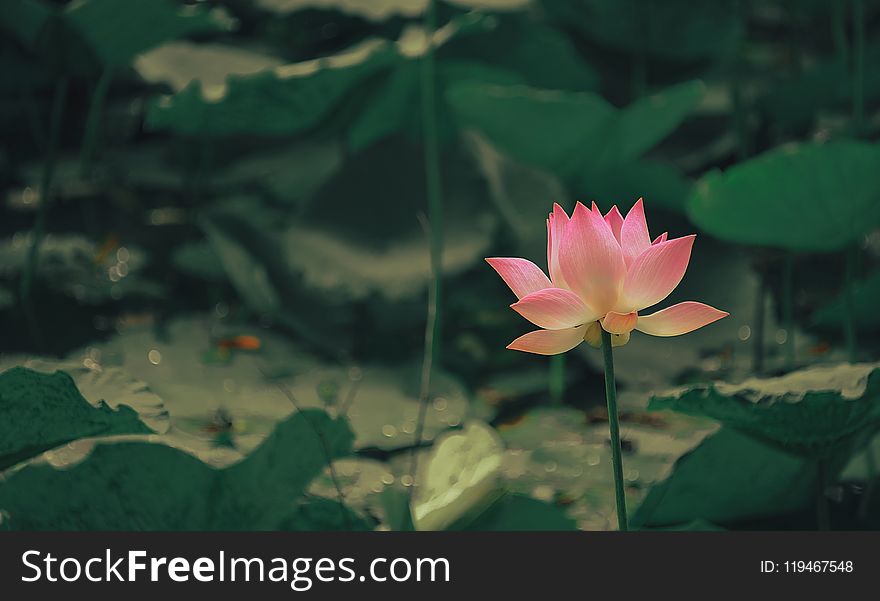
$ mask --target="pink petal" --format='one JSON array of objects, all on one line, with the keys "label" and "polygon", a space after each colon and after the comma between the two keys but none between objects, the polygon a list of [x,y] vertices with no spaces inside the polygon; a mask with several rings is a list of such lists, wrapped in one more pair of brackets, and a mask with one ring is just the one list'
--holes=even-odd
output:
[{"label": "pink petal", "polygon": [[552,355],[567,352],[582,342],[588,325],[581,325],[576,327],[562,330],[539,330],[531,332],[519,337],[507,346],[508,349],[543,355]]},{"label": "pink petal", "polygon": [[559,266],[569,288],[580,296],[588,306],[599,314],[603,314],[612,309],[616,303],[626,271],[620,247],[609,226],[601,216],[597,216],[582,204],[578,203],[567,227],[559,252]]},{"label": "pink petal", "polygon": [[574,293],[568,290],[557,288],[546,288],[523,297],[520,301],[511,305],[514,310],[537,326],[548,329],[556,330],[569,328],[596,320],[598,316],[590,310],[584,302]]},{"label": "pink petal", "polygon": [[649,236],[643,205],[643,200],[640,198],[633,206],[628,213],[622,225],[620,235],[620,244],[627,267],[643,252],[651,246],[651,240]]},{"label": "pink petal", "polygon": [[620,303],[614,309],[623,312],[636,311],[649,307],[665,299],[681,281],[688,265],[695,236],[691,235],[680,238],[665,241],[652,246],[636,258],[630,266],[624,281]]},{"label": "pink petal", "polygon": [[615,237],[619,243],[621,239],[621,230],[624,220],[616,205],[614,205],[605,216],[604,219],[609,225]]},{"label": "pink petal", "polygon": [[613,334],[625,334],[631,332],[636,326],[638,319],[637,312],[625,313],[611,312],[606,314],[602,321],[602,327],[607,331]]},{"label": "pink petal", "polygon": [[691,301],[686,301],[646,316],[639,316],[636,329],[650,335],[668,337],[687,333],[702,327],[729,315],[730,314],[702,303]]},{"label": "pink petal", "polygon": [[653,241],[652,244],[653,245],[666,241],[668,238],[668,232],[664,232]]},{"label": "pink petal", "polygon": [[527,295],[542,289],[551,287],[551,282],[538,266],[530,261],[520,258],[487,258],[486,260],[498,273],[519,299]]},{"label": "pink petal", "polygon": [[567,288],[567,285],[559,267],[559,250],[568,224],[570,220],[566,212],[558,203],[554,203],[553,211],[550,215],[548,221],[548,269],[551,280],[556,287]]}]

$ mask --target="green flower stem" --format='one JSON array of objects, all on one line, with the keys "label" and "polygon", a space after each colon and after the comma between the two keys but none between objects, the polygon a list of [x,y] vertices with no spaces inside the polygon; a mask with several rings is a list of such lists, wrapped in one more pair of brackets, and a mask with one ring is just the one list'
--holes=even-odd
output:
[{"label": "green flower stem", "polygon": [[80,153],[80,174],[84,176],[88,175],[97,149],[102,115],[107,97],[113,77],[112,68],[108,67],[103,70],[94,90],[87,115],[84,135]]},{"label": "green flower stem", "polygon": [[796,360],[795,353],[794,313],[793,306],[794,254],[787,252],[783,260],[782,304],[782,319],[784,327],[786,331],[785,350],[785,365],[787,370],[793,369]]},{"label": "green flower stem", "polygon": [[560,405],[563,403],[565,388],[565,353],[550,356],[549,391],[551,400],[554,405]]},{"label": "green flower stem", "polygon": [[852,108],[853,128],[853,134],[858,137],[863,133],[864,115],[864,70],[865,36],[864,0],[853,0],[852,6],[853,32],[854,37],[853,44]]},{"label": "green flower stem", "polygon": [[613,356],[611,334],[602,329],[602,346],[605,375],[605,387],[611,443],[615,486],[616,504],[618,523],[619,531],[627,531],[628,527],[622,463],[622,456],[616,395],[616,387],[613,362]]},{"label": "green flower stem", "polygon": [[54,89],[51,110],[49,129],[49,136],[47,144],[40,190],[40,200],[32,235],[31,245],[24,268],[20,285],[20,297],[21,305],[25,311],[32,336],[39,347],[39,329],[30,304],[33,282],[38,264],[40,246],[45,235],[47,216],[52,197],[51,190],[61,132],[61,126],[68,89],[68,78],[62,78],[56,82]]},{"label": "green flower stem", "polygon": [[420,405],[415,432],[415,439],[410,468],[412,483],[409,493],[411,503],[416,488],[418,467],[418,450],[421,445],[429,398],[430,387],[434,366],[439,359],[440,347],[443,232],[443,202],[436,103],[437,99],[437,85],[432,37],[436,27],[436,10],[435,1],[431,0],[426,11],[424,25],[428,42],[428,46],[422,59],[420,72],[422,120],[428,214],[425,226],[429,242],[431,277],[425,335],[425,345],[421,378]]},{"label": "green flower stem", "polygon": [[844,314],[843,318],[844,326],[844,337],[850,363],[856,363],[858,354],[856,331],[854,294],[857,253],[855,246],[846,251],[845,265],[844,294]]},{"label": "green flower stem", "polygon": [[437,359],[440,355],[440,342],[439,329],[442,319],[441,303],[442,293],[442,257],[444,246],[443,194],[442,187],[439,150],[439,141],[436,104],[438,92],[432,36],[436,28],[436,1],[431,0],[425,16],[425,27],[428,38],[428,46],[422,59],[421,70],[422,115],[426,172],[426,184],[430,241],[430,259],[433,277],[433,295],[436,314],[432,354]]},{"label": "green flower stem", "polygon": [[817,460],[817,489],[816,498],[817,520],[817,530],[824,531],[830,530],[830,512],[826,493],[827,481],[827,461],[824,457]]}]

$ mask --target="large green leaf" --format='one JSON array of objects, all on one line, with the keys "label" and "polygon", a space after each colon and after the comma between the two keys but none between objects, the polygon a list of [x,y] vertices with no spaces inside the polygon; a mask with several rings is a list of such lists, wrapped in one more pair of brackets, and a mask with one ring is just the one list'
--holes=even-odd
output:
[{"label": "large green leaf", "polygon": [[379,40],[370,40],[338,55],[259,71],[251,75],[228,76],[223,84],[204,88],[199,81],[195,81],[178,93],[151,105],[147,118],[149,126],[159,129],[169,129],[178,133],[217,136],[236,134],[290,135],[312,127],[332,112],[354,87],[371,76],[386,69],[398,60],[398,54],[389,43]]},{"label": "large green leaf", "polygon": [[826,456],[843,444],[847,449],[854,443],[865,443],[868,435],[880,428],[880,370],[878,364],[839,365],[812,367],[773,378],[751,378],[739,384],[715,383],[695,385],[675,394],[652,396],[649,409],[671,409],[693,415],[710,417],[731,428],[738,430],[790,452],[807,456]]},{"label": "large green leaf", "polygon": [[85,0],[70,3],[60,10],[50,3],[37,0],[8,0],[0,10],[0,26],[14,35],[25,45],[39,54],[57,69],[78,72],[98,67],[123,67],[129,65],[135,56],[165,41],[196,33],[228,30],[231,22],[217,12],[209,12],[199,7],[184,7],[172,0],[155,0],[134,3],[122,9],[116,0]]},{"label": "large green leaf", "polygon": [[240,463],[218,470],[179,450],[160,444],[133,442],[99,445],[87,459],[71,468],[59,470],[43,465],[29,466],[12,475],[0,485],[0,507],[8,514],[10,527],[14,529],[44,530],[262,530],[301,524],[294,503],[330,460],[349,454],[353,437],[345,419],[331,417],[319,410],[304,410],[280,423],[264,443]]},{"label": "large green leaf", "polygon": [[552,19],[566,26],[575,27],[597,42],[619,51],[636,54],[641,53],[653,57],[676,60],[696,60],[712,58],[732,49],[739,36],[739,30],[732,1],[714,0],[695,3],[688,0],[666,0],[662,2],[647,0],[542,0],[542,4]]},{"label": "large green leaf", "polygon": [[652,487],[641,504],[630,517],[630,524],[636,528],[670,526],[701,520],[716,524],[728,524],[778,515],[808,507],[815,497],[817,467],[815,463],[783,452],[728,428],[724,429],[705,439],[697,448],[681,457],[676,463],[670,476]]},{"label": "large green leaf", "polygon": [[[630,162],[651,148],[678,126],[701,99],[704,86],[698,82],[690,82],[674,86],[656,95],[644,98],[623,109],[617,109],[596,94],[541,90],[520,86],[509,87],[463,82],[448,89],[447,97],[461,125],[481,130],[499,149],[524,162],[546,168],[563,177],[579,176],[585,168],[597,170]],[[512,122],[521,125],[511,128]]]},{"label": "large green leaf", "polygon": [[712,172],[699,181],[687,205],[688,215],[695,224],[708,233],[728,241],[806,251],[832,251],[852,244],[880,223],[880,178],[875,177],[880,170],[880,146],[861,142],[842,141],[823,144],[812,143],[778,148],[721,172]]},{"label": "large green leaf", "polygon": [[142,423],[133,409],[124,405],[115,410],[102,401],[95,407],[83,398],[70,376],[60,371],[52,374],[44,374],[22,367],[15,367],[0,374],[0,471],[48,450],[81,438],[122,434],[136,434],[151,433],[150,429]]},{"label": "large green leaf", "polygon": [[69,4],[64,16],[82,35],[104,65],[115,66],[127,66],[135,56],[163,42],[197,33],[228,30],[231,23],[217,12],[208,12],[197,6],[182,7],[176,0],[153,0],[131,3],[121,10],[119,0],[86,0]]},{"label": "large green leaf", "polygon": [[[237,134],[287,135],[312,128],[339,110],[340,105],[354,103],[359,110],[363,101],[352,91],[372,78],[389,73],[391,69],[423,56],[427,49],[441,46],[457,35],[482,31],[491,26],[491,21],[478,15],[464,15],[451,21],[430,36],[419,26],[407,26],[395,42],[377,38],[370,38],[337,54],[302,62],[268,68],[242,76],[233,72],[210,85],[195,79],[182,90],[151,105],[146,122],[152,127],[172,130],[178,133],[217,136]],[[217,75],[215,67],[211,72],[215,79]]]}]

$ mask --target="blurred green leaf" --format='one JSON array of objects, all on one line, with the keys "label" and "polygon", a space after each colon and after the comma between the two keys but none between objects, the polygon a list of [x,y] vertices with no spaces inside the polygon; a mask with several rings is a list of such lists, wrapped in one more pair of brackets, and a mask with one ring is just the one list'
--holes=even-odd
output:
[{"label": "blurred green leaf", "polygon": [[215,254],[220,261],[229,280],[244,303],[256,314],[274,320],[276,324],[294,332],[326,352],[338,353],[345,338],[340,329],[345,319],[345,311],[329,309],[338,306],[305,290],[299,278],[295,277],[278,238],[278,228],[259,223],[261,217],[252,204],[245,204],[212,211],[199,221]]},{"label": "blurred green leaf", "polygon": [[576,522],[565,514],[564,509],[548,503],[519,494],[508,494],[500,499],[464,529],[471,531],[572,531],[577,530]]},{"label": "blurred green leaf", "polygon": [[370,531],[374,529],[370,521],[356,513],[336,499],[312,498],[307,501],[299,503],[291,513],[278,524],[277,529],[283,531]]},{"label": "blurred green leaf", "polygon": [[281,308],[280,296],[271,283],[265,266],[255,259],[241,243],[229,235],[218,225],[206,219],[202,221],[201,226],[210,244],[234,287],[244,302],[254,311],[259,314],[274,314]]},{"label": "blurred green leaf", "polygon": [[523,15],[501,15],[496,17],[498,24],[492,31],[473,36],[461,36],[451,41],[438,51],[438,57],[441,63],[448,60],[477,61],[521,75],[526,84],[539,88],[580,91],[596,89],[599,83],[599,76],[595,69],[583,59],[567,36],[561,31]]},{"label": "blurred green leaf", "polygon": [[183,7],[171,0],[156,0],[134,3],[122,10],[117,0],[83,0],[58,8],[51,3],[35,0],[8,0],[0,10],[0,26],[11,33],[26,46],[48,61],[56,70],[79,73],[103,67],[123,67],[129,65],[136,55],[165,41],[196,33],[228,30],[231,23],[216,11],[209,12],[200,7]]},{"label": "blurred green leaf", "polygon": [[[870,275],[862,280],[855,282],[853,288],[853,305],[852,310],[856,324],[863,326],[872,327],[880,326],[880,286],[880,272]],[[837,297],[828,304],[815,312],[812,317],[812,324],[819,326],[839,326],[843,324],[846,313],[846,303],[843,291]]]},{"label": "blurred green leaf", "polygon": [[104,65],[119,67],[129,65],[135,56],[165,41],[199,33],[228,30],[230,26],[228,19],[223,19],[217,11],[209,12],[198,6],[182,6],[174,0],[153,0],[131,3],[121,10],[119,0],[84,0],[72,3],[65,11],[66,18],[84,37]]},{"label": "blurred green leaf", "polygon": [[880,371],[877,364],[842,364],[807,368],[774,378],[750,378],[739,384],[716,383],[695,385],[672,395],[657,394],[651,398],[649,409],[670,409],[692,415],[710,417],[730,428],[738,430],[789,452],[811,457],[827,456],[843,447],[847,453],[856,445],[865,443],[868,436],[880,427]]},{"label": "blurred green leaf", "polygon": [[599,169],[588,166],[577,180],[576,189],[578,198],[588,198],[597,202],[599,206],[607,208],[614,204],[623,205],[633,202],[639,198],[644,198],[646,203],[653,207],[659,207],[675,213],[683,213],[693,185],[691,181],[670,163],[647,159],[641,159],[630,162]]},{"label": "blurred green leaf", "polygon": [[381,22],[394,17],[418,17],[424,13],[428,0],[371,0],[367,2],[359,0],[256,0],[256,4],[259,8],[276,14],[287,15],[307,10],[333,10],[344,14],[363,18],[375,22]]},{"label": "blurred green leaf", "polygon": [[644,500],[630,517],[631,526],[637,528],[671,526],[701,519],[715,524],[732,524],[741,521],[778,515],[808,507],[815,498],[817,469],[814,463],[773,448],[750,437],[727,428],[705,439],[697,448],[681,457],[676,463],[670,476],[650,489]]},{"label": "blurred green leaf", "polygon": [[687,204],[687,212],[691,220],[705,232],[728,241],[806,251],[833,251],[853,243],[880,223],[880,180],[875,176],[880,170],[880,146],[861,142],[842,141],[823,144],[804,144],[774,149],[724,171],[709,173],[698,182]]},{"label": "blurred green leaf", "polygon": [[[152,104],[148,111],[147,121],[150,126],[159,129],[171,129],[177,133],[216,136],[239,134],[288,135],[312,128],[338,110],[360,85],[399,66],[422,56],[429,47],[439,47],[456,36],[484,31],[492,25],[487,18],[468,14],[455,18],[429,37],[421,27],[412,25],[405,28],[396,42],[378,38],[370,38],[337,54],[307,61],[264,69],[248,75],[230,75],[209,85],[194,80],[178,93]],[[372,139],[375,135],[365,135],[363,139]],[[388,114],[380,107],[378,111],[383,115]]]},{"label": "blurred green leaf", "polygon": [[[768,117],[770,126],[783,132],[796,132],[807,129],[822,112],[834,109],[850,109],[851,93],[851,74],[848,65],[844,64],[836,57],[822,59],[811,65],[804,71],[775,82],[767,93],[758,100],[758,108]],[[875,98],[880,94],[880,72],[868,68],[865,72],[864,95],[866,101]],[[866,45],[864,60],[866,64],[876,64],[880,59],[880,44],[874,43]]]},{"label": "blurred green leaf", "polygon": [[173,92],[178,93],[197,82],[201,87],[203,97],[220,97],[224,92],[226,79],[232,76],[248,76],[280,67],[285,63],[282,59],[273,55],[226,43],[197,43],[185,40],[169,41],[138,56],[133,66],[142,79],[153,84],[159,84],[169,87]]},{"label": "blurred green leaf", "polygon": [[563,25],[577,28],[595,41],[621,52],[645,54],[652,57],[674,60],[699,60],[717,57],[732,49],[738,38],[740,29],[735,16],[733,1],[715,0],[694,3],[687,0],[666,0],[660,3],[649,0],[542,0],[541,2],[551,19]]},{"label": "blurred green leaf", "polygon": [[53,6],[41,0],[4,0],[0,5],[0,29],[14,37],[26,47],[30,48],[34,46],[42,29],[53,13]]},{"label": "blurred green leaf", "polygon": [[50,374],[39,373],[25,367],[15,367],[0,374],[0,471],[43,452],[81,438],[122,434],[141,434],[153,432],[141,422],[136,412],[128,406],[120,406],[115,411],[102,400],[95,407],[83,398],[70,376],[60,371]]},{"label": "blurred green leaf", "polygon": [[175,249],[172,254],[172,263],[174,267],[188,276],[215,283],[223,284],[228,281],[224,265],[211,243],[205,242],[189,242]]},{"label": "blurred green leaf", "polygon": [[[545,168],[562,177],[579,176],[586,167],[597,170],[632,161],[654,146],[678,126],[701,99],[704,87],[699,81],[680,84],[655,95],[641,99],[623,109],[616,109],[596,94],[540,90],[526,87],[505,87],[463,82],[448,89],[447,97],[462,125],[479,129],[501,150],[524,162]],[[511,127],[511,123],[524,124],[519,127]]]},{"label": "blurred green leaf", "polygon": [[[304,410],[280,423],[266,441],[240,463],[218,470],[179,450],[160,444],[133,442],[99,445],[86,460],[68,469],[59,470],[45,465],[29,466],[13,474],[0,485],[0,507],[8,513],[10,528],[29,530],[272,530],[290,518],[294,502],[327,464],[327,460],[344,456],[350,452],[353,436],[345,420],[332,418],[320,410]],[[64,489],[65,495],[55,494]]]},{"label": "blurred green leaf", "polygon": [[198,81],[193,82],[177,94],[164,98],[150,106],[147,117],[148,126],[157,129],[169,129],[180,134],[219,136],[237,134],[288,135],[305,130],[316,125],[361,82],[387,68],[397,60],[397,54],[386,41],[372,40],[335,56],[263,70],[251,75],[229,76],[223,84],[205,87]]},{"label": "blurred green leaf", "polygon": [[[349,146],[354,150],[361,150],[375,142],[402,130],[421,133],[421,122],[420,61],[411,59],[404,62],[388,75],[373,96],[368,99],[365,107],[347,132]],[[438,87],[444,89],[462,81],[473,81],[509,85],[521,83],[520,79],[515,73],[471,61],[457,61],[450,60],[439,62],[437,67]],[[437,117],[444,140],[454,140],[457,132],[450,109],[441,101]]]}]

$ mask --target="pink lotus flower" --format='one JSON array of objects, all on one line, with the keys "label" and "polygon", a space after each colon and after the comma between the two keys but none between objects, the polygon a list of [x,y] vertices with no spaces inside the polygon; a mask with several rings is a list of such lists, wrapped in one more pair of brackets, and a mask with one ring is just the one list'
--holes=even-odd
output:
[{"label": "pink lotus flower", "polygon": [[665,232],[652,242],[647,228],[642,199],[638,199],[624,219],[615,205],[604,217],[594,202],[591,209],[578,202],[571,217],[556,203],[547,221],[549,278],[533,262],[520,258],[486,258],[520,300],[510,306],[541,329],[525,334],[514,341],[506,348],[545,355],[567,352],[585,340],[594,346],[600,346],[602,328],[611,333],[613,345],[618,346],[626,343],[634,329],[653,336],[674,336],[687,333],[725,317],[728,313],[699,302],[686,301],[647,315],[639,313],[667,298],[680,282],[688,265],[695,234],[669,240]]}]

